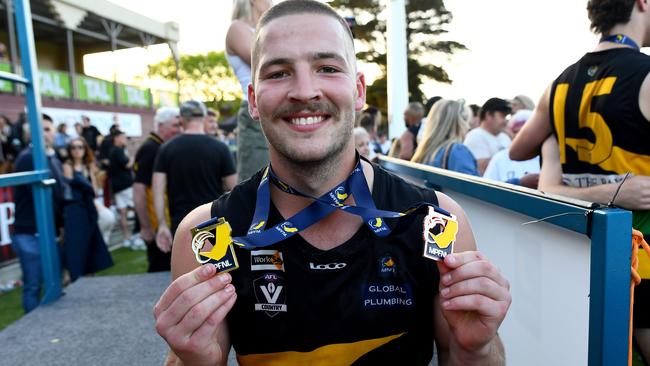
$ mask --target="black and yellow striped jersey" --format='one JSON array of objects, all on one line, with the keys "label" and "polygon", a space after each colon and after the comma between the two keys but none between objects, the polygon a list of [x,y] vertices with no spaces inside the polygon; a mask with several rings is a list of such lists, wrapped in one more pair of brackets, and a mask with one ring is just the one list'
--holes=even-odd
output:
[{"label": "black and yellow striped jersey", "polygon": [[[434,301],[438,289],[439,273],[434,261],[423,258],[422,217],[417,217],[406,232],[379,239],[364,224],[350,240],[326,252],[315,248],[298,235],[259,250],[236,249],[240,268],[231,272],[237,293],[237,301],[227,317],[229,333],[240,365],[428,365],[433,353]],[[372,194],[378,209],[401,211],[420,201],[437,204],[436,192],[415,187],[375,166],[375,174]],[[225,216],[231,225],[233,236],[244,236],[250,227],[255,205],[255,193],[261,177],[259,173],[213,204],[212,216]],[[282,217],[272,204],[267,227],[281,223]]]}]

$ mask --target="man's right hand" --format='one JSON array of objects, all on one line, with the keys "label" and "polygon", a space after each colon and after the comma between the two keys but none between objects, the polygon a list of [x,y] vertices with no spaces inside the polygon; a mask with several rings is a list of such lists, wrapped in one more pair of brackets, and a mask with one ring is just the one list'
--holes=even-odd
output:
[{"label": "man's right hand", "polygon": [[631,176],[623,183],[618,194],[613,203],[618,206],[631,210],[650,210],[650,176],[638,176]]},{"label": "man's right hand", "polygon": [[171,251],[172,243],[172,235],[170,229],[164,225],[160,225],[157,233],[156,240],[156,244],[162,252],[167,253]]},{"label": "man's right hand", "polygon": [[228,351],[221,348],[219,343],[227,336],[224,319],[233,306],[237,297],[234,286],[230,283],[232,279],[230,275],[226,273],[215,276],[216,270],[214,266],[208,264],[197,268],[179,277],[166,289],[153,310],[156,321],[156,330],[166,341],[176,356],[180,358],[185,365],[211,365],[225,363]]},{"label": "man's right hand", "polygon": [[155,240],[155,235],[152,228],[151,227],[147,227],[141,226],[140,231],[140,238],[147,243],[151,243]]}]

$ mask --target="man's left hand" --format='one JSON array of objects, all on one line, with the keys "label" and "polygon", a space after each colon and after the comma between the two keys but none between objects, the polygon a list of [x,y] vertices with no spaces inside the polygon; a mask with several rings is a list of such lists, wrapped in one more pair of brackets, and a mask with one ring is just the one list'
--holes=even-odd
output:
[{"label": "man's left hand", "polygon": [[489,352],[490,344],[497,334],[497,330],[504,318],[511,303],[511,296],[509,290],[510,284],[502,275],[497,267],[489,261],[479,251],[468,251],[448,255],[444,260],[437,262],[441,278],[439,299],[442,312],[450,327],[450,349],[454,348],[468,355],[481,355]]}]

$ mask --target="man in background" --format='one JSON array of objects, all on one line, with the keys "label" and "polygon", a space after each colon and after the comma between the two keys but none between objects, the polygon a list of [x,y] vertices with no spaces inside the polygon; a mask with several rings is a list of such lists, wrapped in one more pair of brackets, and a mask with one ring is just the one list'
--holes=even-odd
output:
[{"label": "man in background", "polygon": [[[35,219],[34,204],[31,185],[17,185],[14,190],[15,210],[14,233],[12,237],[12,246],[19,259],[23,278],[23,307],[26,314],[39,305],[43,278],[38,234]],[[42,120],[42,126],[48,164],[52,177],[57,181],[52,190],[53,205],[56,234],[63,226],[63,202],[66,189],[69,189],[63,180],[62,167],[60,162],[56,157],[53,147],[55,132],[54,125],[51,118],[43,113]],[[30,145],[21,152],[16,159],[15,172],[25,172],[34,170],[32,145]]]},{"label": "man in background", "polygon": [[483,104],[479,113],[479,127],[468,132],[465,138],[464,143],[469,149],[477,160],[478,172],[482,177],[492,157],[499,151],[508,148],[511,142],[510,137],[503,132],[507,123],[506,117],[512,112],[508,102],[499,98],[491,98]]},{"label": "man in background", "polygon": [[424,116],[424,106],[418,102],[410,102],[404,113],[404,119],[407,129],[401,136],[399,141],[400,145],[400,152],[399,159],[410,160],[412,157],[414,152],[417,147],[417,143],[416,139]]},{"label": "man in background", "polygon": [[[133,186],[133,191],[135,208],[140,224],[140,238],[146,242],[148,263],[149,263],[148,272],[170,271],[171,253],[162,252],[156,245],[155,236],[158,226],[154,208],[152,189],[152,180],[155,158],[161,145],[181,132],[180,112],[178,108],[172,107],[159,108],[154,116],[155,130],[151,132],[147,139],[138,150],[135,156],[135,162],[134,166],[135,178]],[[165,201],[165,214],[169,226],[169,216],[167,204]]]},{"label": "man in background", "polygon": [[[173,235],[182,218],[194,208],[219,196],[225,192],[231,190],[238,181],[232,156],[227,146],[212,136],[207,136],[204,129],[207,110],[203,102],[191,100],[183,103],[180,108],[180,114],[183,125],[183,133],[163,144],[159,150],[154,164],[153,185],[154,205],[158,226],[156,241],[157,246],[165,253],[170,252]],[[171,220],[171,228],[167,224],[165,218],[165,208],[164,193],[166,189]]]},{"label": "man in background", "polygon": [[86,141],[92,151],[96,154],[98,147],[98,138],[102,136],[98,129],[93,125],[92,125],[88,116],[83,115],[81,118],[82,120],[82,128],[81,135]]}]

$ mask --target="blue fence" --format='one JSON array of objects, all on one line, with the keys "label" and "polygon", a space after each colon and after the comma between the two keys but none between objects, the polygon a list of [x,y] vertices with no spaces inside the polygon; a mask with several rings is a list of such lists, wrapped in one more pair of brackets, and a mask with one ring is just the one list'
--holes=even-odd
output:
[{"label": "blue fence", "polygon": [[0,79],[6,80],[25,85],[25,95],[27,115],[30,128],[34,171],[10,174],[0,176],[0,187],[4,187],[25,184],[31,184],[34,203],[44,280],[45,293],[41,303],[49,303],[61,297],[61,275],[60,264],[58,256],[52,208],[52,192],[49,168],[45,151],[46,146],[44,140],[41,122],[41,103],[38,80],[38,71],[36,65],[36,57],[29,0],[13,0],[13,9],[7,9],[14,12],[23,76],[5,72],[0,72]]},{"label": "blue fence", "polygon": [[[512,284],[513,306],[500,331],[507,350],[508,363],[533,365],[554,364],[622,365],[627,363],[630,294],[631,224],[631,212],[545,194],[538,191],[490,181],[479,178],[391,158],[381,158],[380,165],[414,183],[437,189],[460,202],[472,223],[481,250],[488,250],[490,256],[504,271]],[[548,309],[534,310],[538,303],[553,307],[555,313],[547,314]],[[556,329],[544,329],[553,323]],[[552,247],[551,252],[545,251],[545,246]],[[480,243],[495,243],[484,247]],[[525,225],[539,220],[539,224]]]}]

